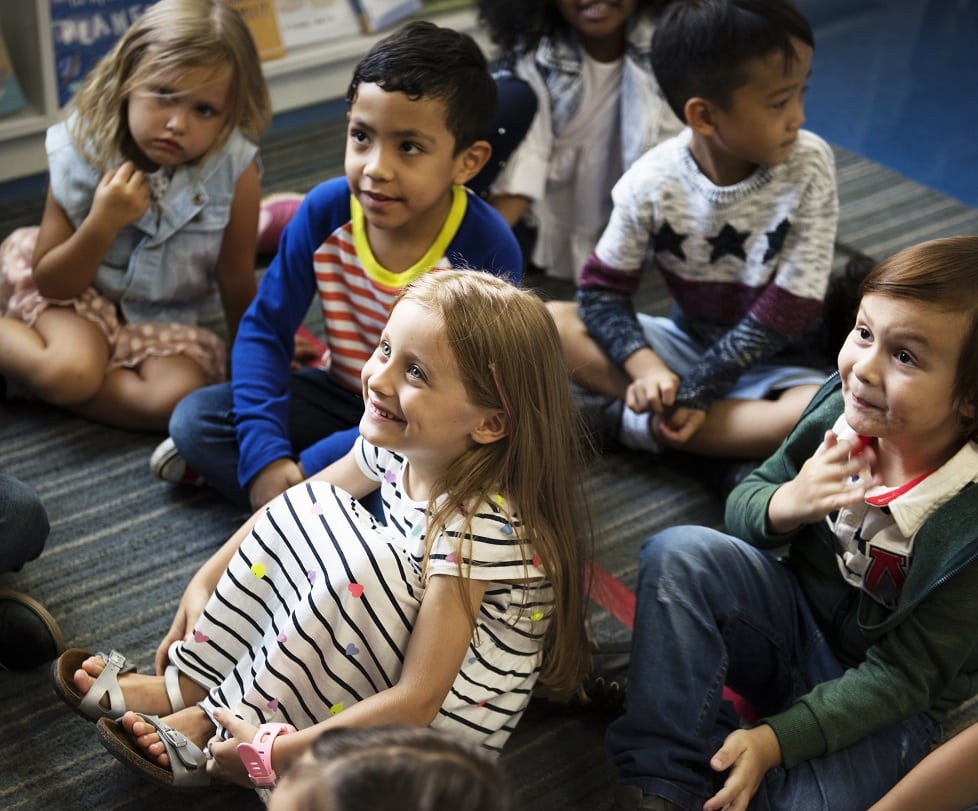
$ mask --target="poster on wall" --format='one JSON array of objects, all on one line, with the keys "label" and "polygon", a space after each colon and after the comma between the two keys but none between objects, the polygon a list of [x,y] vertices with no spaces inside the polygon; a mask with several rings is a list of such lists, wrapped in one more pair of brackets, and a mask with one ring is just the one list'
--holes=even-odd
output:
[{"label": "poster on wall", "polygon": [[63,106],[74,96],[85,76],[133,22],[151,3],[128,0],[50,0],[51,21],[59,104]]},{"label": "poster on wall", "polygon": [[275,3],[271,0],[225,0],[238,11],[248,26],[261,60],[265,61],[282,57],[286,52],[277,17]]}]

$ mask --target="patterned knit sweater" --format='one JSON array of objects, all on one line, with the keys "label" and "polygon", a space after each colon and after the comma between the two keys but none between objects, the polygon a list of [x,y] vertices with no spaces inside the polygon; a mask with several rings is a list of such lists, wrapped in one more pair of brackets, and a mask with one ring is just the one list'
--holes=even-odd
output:
[{"label": "patterned knit sweater", "polygon": [[716,186],[701,172],[689,152],[690,129],[646,152],[624,175],[613,190],[614,210],[606,229],[581,274],[578,297],[581,315],[591,335],[617,365],[648,344],[631,303],[648,261],[661,272],[675,303],[673,319],[706,349],[700,361],[682,380],[676,404],[704,410],[726,393],[746,370],[792,348],[818,320],[831,269],[839,206],[831,148],[816,135],[802,130],[787,162],[770,168],[758,167],[747,179],[731,186]]}]

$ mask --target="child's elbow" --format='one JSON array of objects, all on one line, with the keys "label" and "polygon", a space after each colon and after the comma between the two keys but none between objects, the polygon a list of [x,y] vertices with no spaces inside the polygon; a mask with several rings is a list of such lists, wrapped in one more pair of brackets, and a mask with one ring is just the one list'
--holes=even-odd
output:
[{"label": "child's elbow", "polygon": [[396,689],[402,694],[399,702],[401,710],[399,714],[403,723],[420,726],[428,726],[436,719],[447,696],[448,690],[433,690],[432,685],[421,682],[410,686],[401,684]]}]

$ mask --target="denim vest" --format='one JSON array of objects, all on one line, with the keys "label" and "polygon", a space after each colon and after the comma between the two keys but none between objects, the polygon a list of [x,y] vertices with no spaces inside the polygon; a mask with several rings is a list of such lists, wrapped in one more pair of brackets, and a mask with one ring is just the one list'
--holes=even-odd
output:
[{"label": "denim vest", "polygon": [[[221,311],[215,271],[225,229],[228,224],[236,180],[256,157],[259,148],[235,130],[221,149],[200,166],[182,165],[177,167],[162,198],[154,202],[140,219],[122,229],[104,256],[92,286],[116,304],[128,323],[158,322],[205,323],[219,317]],[[89,213],[100,176],[97,170],[83,159],[70,138],[71,120],[50,127],[46,139],[52,193],[76,229]]]},{"label": "denim vest", "polygon": [[[650,50],[654,24],[648,16],[640,16],[629,26],[622,75],[620,110],[623,166],[626,170],[638,157],[661,141],[679,132],[683,125],[672,112],[663,97],[651,69]],[[552,126],[555,137],[560,134],[579,108],[583,92],[581,45],[574,31],[570,35],[541,39],[534,57],[534,65],[546,84],[551,104]]]}]

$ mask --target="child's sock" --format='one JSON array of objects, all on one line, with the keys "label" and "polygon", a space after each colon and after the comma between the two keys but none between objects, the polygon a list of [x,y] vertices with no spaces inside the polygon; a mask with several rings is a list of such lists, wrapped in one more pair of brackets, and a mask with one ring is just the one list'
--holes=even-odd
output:
[{"label": "child's sock", "polygon": [[619,441],[624,447],[655,453],[659,453],[662,449],[654,434],[654,428],[658,415],[651,412],[637,413],[625,405],[622,409],[618,437]]}]

